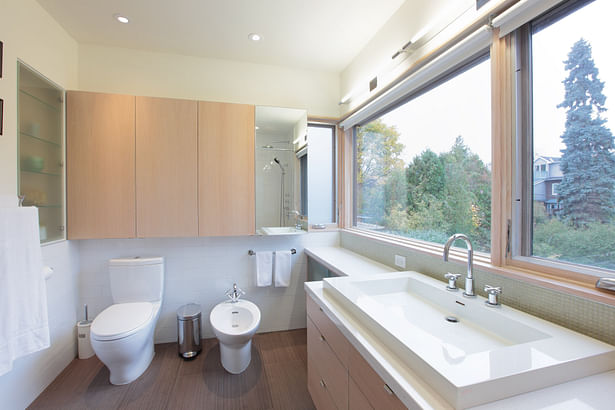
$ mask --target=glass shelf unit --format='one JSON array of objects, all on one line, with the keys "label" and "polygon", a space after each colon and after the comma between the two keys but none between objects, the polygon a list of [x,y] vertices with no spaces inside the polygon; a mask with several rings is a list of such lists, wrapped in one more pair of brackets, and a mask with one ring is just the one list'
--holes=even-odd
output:
[{"label": "glass shelf unit", "polygon": [[64,90],[25,65],[18,62],[18,156],[19,194],[25,196],[24,206],[37,206],[39,210],[39,219],[41,243],[65,239],[65,193],[64,162],[65,158],[64,141]]}]

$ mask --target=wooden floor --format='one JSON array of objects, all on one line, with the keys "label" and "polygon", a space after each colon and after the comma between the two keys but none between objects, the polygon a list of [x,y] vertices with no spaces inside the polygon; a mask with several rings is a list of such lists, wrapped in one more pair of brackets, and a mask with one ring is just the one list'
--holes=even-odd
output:
[{"label": "wooden floor", "polygon": [[151,365],[143,375],[131,384],[123,386],[114,386],[109,383],[109,371],[96,357],[85,360],[75,359],[48,387],[31,405],[32,409],[210,409],[314,409],[307,387],[307,364],[306,329],[259,334],[253,338],[252,359],[247,370],[239,375],[231,375],[222,368],[220,361],[220,352],[217,339],[203,339],[203,352],[193,361],[184,361],[177,355],[177,344],[156,344],[156,355]]}]

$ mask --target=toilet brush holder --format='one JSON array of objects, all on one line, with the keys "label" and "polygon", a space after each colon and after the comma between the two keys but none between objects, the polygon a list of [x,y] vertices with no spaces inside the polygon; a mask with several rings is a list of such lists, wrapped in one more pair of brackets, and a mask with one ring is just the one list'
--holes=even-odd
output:
[{"label": "toilet brush holder", "polygon": [[88,319],[88,308],[86,303],[84,306],[84,320],[77,322],[78,349],[78,355],[79,359],[87,359],[95,355],[95,353],[92,347],[90,337],[90,333],[92,321]]},{"label": "toilet brush holder", "polygon": [[79,359],[87,359],[91,357],[95,354],[93,349],[91,345],[90,336],[90,330],[92,322],[91,320],[85,320],[77,322],[78,348],[78,355]]}]

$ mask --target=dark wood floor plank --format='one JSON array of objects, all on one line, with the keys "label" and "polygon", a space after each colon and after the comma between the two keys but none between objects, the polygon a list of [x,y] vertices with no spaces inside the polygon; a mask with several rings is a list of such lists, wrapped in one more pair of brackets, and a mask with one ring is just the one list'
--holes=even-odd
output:
[{"label": "dark wood floor plank", "polygon": [[185,361],[178,357],[176,343],[156,345],[156,354],[150,367],[139,379],[126,386],[113,386],[108,381],[109,371],[96,357],[86,360],[74,360],[30,406],[34,409],[211,409],[219,410],[314,409],[313,404],[307,391],[306,374],[307,351],[305,329],[255,335],[252,350],[252,361],[246,371],[239,375],[231,375],[223,369],[220,360],[220,349],[217,339],[203,339],[203,352],[192,361]]},{"label": "dark wood floor plank", "polygon": [[120,405],[120,409],[149,409],[153,410],[166,408],[170,393],[175,383],[181,361],[178,355],[177,344],[173,343],[159,344],[155,346],[155,358],[146,372],[135,381],[131,383]]}]

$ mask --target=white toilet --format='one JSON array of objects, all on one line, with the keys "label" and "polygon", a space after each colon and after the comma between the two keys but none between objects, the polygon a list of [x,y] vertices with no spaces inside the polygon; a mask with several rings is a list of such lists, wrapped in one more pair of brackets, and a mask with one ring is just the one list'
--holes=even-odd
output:
[{"label": "white toilet", "polygon": [[135,258],[113,259],[109,260],[109,271],[113,304],[100,313],[94,320],[91,327],[91,343],[95,353],[110,371],[110,383],[116,385],[128,384],[138,378],[148,367],[154,356],[153,336],[156,323],[159,317],[164,285],[164,262],[162,256],[152,258]]},{"label": "white toilet", "polygon": [[213,308],[210,314],[210,322],[214,332],[219,341],[222,365],[229,373],[236,374],[242,373],[248,366],[251,360],[251,340],[257,329],[260,323],[261,315],[260,311],[254,303],[246,300],[240,300],[239,296],[244,293],[234,285],[234,289],[226,293],[231,299],[231,300],[220,303]]}]

